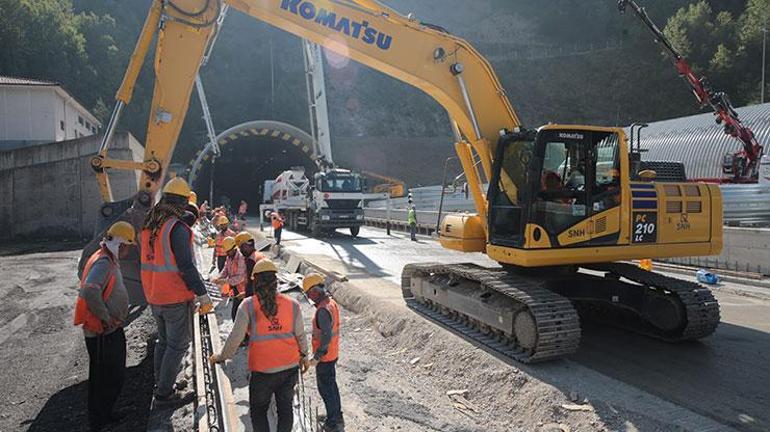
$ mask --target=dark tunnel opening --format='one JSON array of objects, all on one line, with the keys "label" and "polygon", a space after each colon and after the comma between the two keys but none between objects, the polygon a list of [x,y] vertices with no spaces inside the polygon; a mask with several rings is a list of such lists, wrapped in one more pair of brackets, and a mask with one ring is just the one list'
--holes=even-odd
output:
[{"label": "dark tunnel opening", "polygon": [[[284,140],[279,137],[261,136],[247,136],[234,139],[221,146],[221,155],[216,160],[214,169],[213,190],[213,206],[229,204],[236,209],[241,200],[246,200],[250,214],[257,214],[259,204],[263,203],[263,189],[266,180],[273,180],[283,171],[296,166],[304,166],[306,174],[311,178],[317,168],[309,154],[304,151],[307,145],[303,143],[293,144],[292,140]],[[192,186],[199,196],[199,204],[204,199],[211,201],[210,187],[211,183],[211,159],[203,162],[199,173]]]}]

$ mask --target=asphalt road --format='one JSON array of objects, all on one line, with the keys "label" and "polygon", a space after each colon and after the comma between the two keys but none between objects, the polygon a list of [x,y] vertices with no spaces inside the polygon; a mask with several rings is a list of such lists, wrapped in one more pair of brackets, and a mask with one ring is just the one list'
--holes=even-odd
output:
[{"label": "asphalt road", "polygon": [[[568,360],[710,418],[726,426],[747,431],[770,431],[770,299],[770,289],[766,299],[736,294],[733,290],[741,285],[730,284],[731,291],[715,289],[715,295],[721,304],[722,322],[715,334],[701,341],[672,345],[618,329],[585,324],[580,351]],[[352,275],[364,273],[379,277],[398,285],[402,266],[415,262],[475,262],[480,264],[495,265],[482,254],[463,254],[442,249],[437,242],[424,237],[413,243],[401,232],[388,237],[383,230],[364,228],[357,239],[340,230],[333,238],[318,240],[290,232],[284,232],[284,246],[306,256],[324,256],[342,263],[342,267]]]}]

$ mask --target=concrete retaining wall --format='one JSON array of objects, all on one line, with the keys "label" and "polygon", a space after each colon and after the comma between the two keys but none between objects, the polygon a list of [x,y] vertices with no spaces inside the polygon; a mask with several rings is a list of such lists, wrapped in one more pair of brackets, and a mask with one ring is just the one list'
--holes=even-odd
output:
[{"label": "concrete retaining wall", "polygon": [[700,267],[747,272],[753,272],[770,276],[770,229],[762,228],[752,228],[724,227],[724,234],[723,238],[724,244],[722,253],[716,257],[690,257],[664,260],[668,262],[689,265]]},{"label": "concrete retaining wall", "polygon": [[[101,139],[98,135],[78,139],[28,147],[0,153],[0,239],[20,238],[37,239],[91,238],[97,219],[97,213],[102,203],[94,173],[90,166],[90,158],[97,154]],[[111,158],[141,161],[145,151],[135,138],[126,132],[115,134],[109,154]],[[113,171],[110,176],[114,198],[120,201],[136,194],[139,177],[137,173],[126,171]]]}]

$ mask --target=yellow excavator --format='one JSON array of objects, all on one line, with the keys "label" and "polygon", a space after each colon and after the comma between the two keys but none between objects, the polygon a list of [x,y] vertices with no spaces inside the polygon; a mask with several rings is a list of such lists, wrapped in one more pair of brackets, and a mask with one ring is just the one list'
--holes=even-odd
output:
[{"label": "yellow excavator", "polygon": [[372,192],[377,193],[387,193],[392,198],[397,198],[405,196],[405,183],[401,180],[391,177],[369,171],[361,171],[361,174],[370,178],[382,181],[383,182],[377,184],[372,187]]},{"label": "yellow excavator", "polygon": [[[624,260],[719,254],[722,246],[722,202],[718,187],[706,184],[654,182],[655,172],[639,173],[639,154],[631,151],[622,128],[553,124],[534,129],[523,128],[490,64],[469,43],[432,24],[404,16],[374,0],[154,0],[117,96],[117,105],[108,126],[100,153],[92,162],[105,203],[102,209],[105,224],[119,218],[138,224],[163,183],[186,113],[199,64],[217,30],[217,16],[228,6],[407,83],[432,96],[448,113],[458,153],[477,214],[446,215],[439,229],[442,246],[464,252],[482,252],[501,266],[488,268],[470,264],[415,264],[404,267],[402,289],[407,303],[417,311],[477,339],[489,347],[522,362],[544,361],[570,354],[577,349],[581,332],[579,315],[608,322],[667,341],[692,340],[712,334],[720,320],[719,307],[708,288],[640,269]],[[155,38],[155,85],[148,125],[144,163],[109,159],[109,140],[124,105],[130,101],[136,78]],[[141,190],[131,202],[112,203],[107,174],[112,169],[141,169]]]}]

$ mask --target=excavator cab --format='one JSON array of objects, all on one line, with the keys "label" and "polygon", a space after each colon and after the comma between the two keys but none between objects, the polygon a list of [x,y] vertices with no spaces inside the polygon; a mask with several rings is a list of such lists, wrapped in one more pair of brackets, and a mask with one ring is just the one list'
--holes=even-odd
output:
[{"label": "excavator cab", "polygon": [[[620,212],[616,209],[622,202],[621,174],[621,158],[620,143],[622,131],[612,129],[556,127],[548,126],[537,132],[532,142],[516,134],[504,136],[499,143],[489,191],[489,242],[494,245],[522,249],[539,249],[557,247],[571,247],[597,244],[618,243]],[[598,227],[587,223],[599,214],[604,222]]]}]

